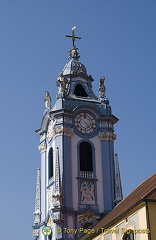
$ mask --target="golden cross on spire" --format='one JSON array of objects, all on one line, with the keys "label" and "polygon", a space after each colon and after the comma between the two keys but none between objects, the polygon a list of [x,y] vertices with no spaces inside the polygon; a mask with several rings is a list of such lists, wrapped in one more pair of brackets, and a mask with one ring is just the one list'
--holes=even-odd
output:
[{"label": "golden cross on spire", "polygon": [[81,37],[76,37],[74,31],[76,28],[76,27],[75,25],[72,29],[72,36],[66,35],[64,36],[69,37],[71,38],[73,43],[73,48],[74,46],[75,39],[81,39]]}]

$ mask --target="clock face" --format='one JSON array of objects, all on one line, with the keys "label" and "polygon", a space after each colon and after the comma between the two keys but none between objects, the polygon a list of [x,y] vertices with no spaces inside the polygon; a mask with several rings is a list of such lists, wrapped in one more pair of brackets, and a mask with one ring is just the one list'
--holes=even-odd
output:
[{"label": "clock face", "polygon": [[75,125],[78,131],[80,131],[82,133],[87,134],[85,133],[89,134],[93,132],[95,130],[96,126],[96,121],[94,117],[90,114],[86,112],[80,112],[82,113],[78,113],[75,118]]}]

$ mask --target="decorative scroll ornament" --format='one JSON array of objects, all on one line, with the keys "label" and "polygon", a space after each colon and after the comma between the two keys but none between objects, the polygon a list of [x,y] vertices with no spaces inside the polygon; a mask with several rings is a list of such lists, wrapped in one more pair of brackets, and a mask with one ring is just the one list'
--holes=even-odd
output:
[{"label": "decorative scroll ornament", "polygon": [[116,135],[112,132],[100,132],[99,135],[100,140],[107,140],[114,141],[116,139]]},{"label": "decorative scroll ornament", "polygon": [[59,127],[54,128],[54,135],[55,137],[61,135],[63,135],[63,126]]},{"label": "decorative scroll ornament", "polygon": [[78,218],[78,228],[83,227],[84,227],[87,222],[87,226],[90,227],[96,223],[98,219],[99,220],[100,218],[101,217],[94,214],[89,210],[88,211],[83,214],[84,215],[79,215]]},{"label": "decorative scroll ornament", "polygon": [[49,92],[46,91],[45,93],[44,102],[45,100],[45,105],[46,109],[50,110],[51,108],[51,97],[49,93]]},{"label": "decorative scroll ornament", "polygon": [[45,152],[47,150],[47,146],[45,142],[41,143],[38,147],[38,149],[40,152],[41,153]]},{"label": "decorative scroll ornament", "polygon": [[44,134],[40,136],[40,142],[43,142],[45,140],[46,136],[45,132]]},{"label": "decorative scroll ornament", "polygon": [[62,93],[67,91],[68,87],[68,81],[64,76],[62,72],[60,72],[57,79],[56,83],[59,88],[59,93]]}]

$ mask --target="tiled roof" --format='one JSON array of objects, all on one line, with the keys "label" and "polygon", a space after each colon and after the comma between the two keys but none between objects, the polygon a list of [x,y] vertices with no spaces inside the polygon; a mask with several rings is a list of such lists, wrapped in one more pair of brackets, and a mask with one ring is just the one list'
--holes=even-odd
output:
[{"label": "tiled roof", "polygon": [[[120,218],[123,214],[127,212],[140,203],[144,201],[156,201],[156,173],[154,174],[144,181],[130,194],[124,199],[108,214],[96,225],[94,226],[94,230],[96,230],[98,228],[108,227]],[[91,239],[96,236],[95,235],[89,236],[86,234],[79,239],[83,240],[87,239]]]}]

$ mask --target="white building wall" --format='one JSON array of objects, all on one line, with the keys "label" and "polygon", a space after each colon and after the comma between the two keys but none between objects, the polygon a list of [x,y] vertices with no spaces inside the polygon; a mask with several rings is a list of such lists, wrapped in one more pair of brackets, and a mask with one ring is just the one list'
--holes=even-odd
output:
[{"label": "white building wall", "polygon": [[124,235],[128,229],[131,229],[137,232],[134,235],[134,239],[137,240],[148,240],[148,234],[142,232],[148,230],[147,226],[146,211],[146,207],[144,206],[139,209],[139,210],[128,216],[123,220],[122,220],[118,223],[110,228],[104,228],[107,230],[112,229],[110,230],[115,230],[116,228],[117,232],[115,233],[111,233],[105,234],[103,228],[103,233],[98,236],[93,239],[95,240],[122,240]]}]

